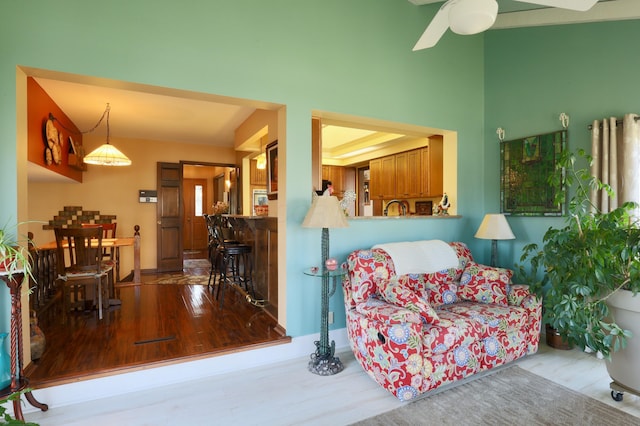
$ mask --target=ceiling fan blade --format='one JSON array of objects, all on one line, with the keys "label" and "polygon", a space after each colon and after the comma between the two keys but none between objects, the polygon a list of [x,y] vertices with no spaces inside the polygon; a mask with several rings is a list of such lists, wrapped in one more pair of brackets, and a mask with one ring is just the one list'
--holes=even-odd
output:
[{"label": "ceiling fan blade", "polygon": [[599,0],[514,0],[520,2],[533,4],[553,7],[571,10],[580,11],[586,11],[592,8]]},{"label": "ceiling fan blade", "polygon": [[448,16],[451,5],[456,3],[457,0],[450,0],[445,3],[442,6],[436,14],[420,38],[412,49],[414,51],[432,47],[437,43],[449,27],[449,21]]}]

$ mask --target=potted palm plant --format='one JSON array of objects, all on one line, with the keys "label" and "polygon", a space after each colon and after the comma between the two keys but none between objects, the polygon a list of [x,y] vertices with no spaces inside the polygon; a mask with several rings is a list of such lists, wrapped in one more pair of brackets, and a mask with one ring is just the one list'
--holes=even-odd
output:
[{"label": "potted palm plant", "polygon": [[[589,195],[591,189],[603,190],[611,197],[612,189],[591,175],[588,167],[580,168],[577,161],[590,163],[592,159],[582,149],[576,153],[564,153],[557,166],[566,173],[557,173],[550,180],[550,184],[559,189],[557,203],[564,199],[569,188],[574,188],[575,192],[569,200],[567,221],[564,227],[548,229],[544,235],[542,245],[532,244],[525,246],[517,269],[521,276],[532,284],[532,290],[543,297],[544,321],[553,328],[570,344],[598,352],[610,362],[613,354],[627,346],[627,339],[632,336],[628,320],[624,324],[618,323],[619,316],[612,311],[610,302],[620,299],[627,300],[636,294],[640,288],[640,228],[631,213],[638,205],[628,202],[610,212],[603,212],[591,203]],[[638,383],[634,389],[640,389],[640,369]],[[640,325],[639,315],[635,323]],[[620,380],[612,375],[613,380]]]}]

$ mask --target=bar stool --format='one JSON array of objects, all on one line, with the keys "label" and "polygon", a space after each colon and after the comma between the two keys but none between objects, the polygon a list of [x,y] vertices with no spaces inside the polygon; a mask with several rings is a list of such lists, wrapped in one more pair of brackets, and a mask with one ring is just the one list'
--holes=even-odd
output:
[{"label": "bar stool", "polygon": [[253,269],[252,260],[252,246],[245,244],[226,244],[217,248],[220,255],[220,265],[218,285],[216,297],[220,302],[220,308],[223,307],[224,297],[226,286],[234,284],[240,288],[248,294],[250,290],[252,295],[255,299],[255,294],[252,277]]},{"label": "bar stool", "polygon": [[210,288],[212,279],[214,288],[216,284],[216,276],[220,273],[221,254],[218,248],[220,245],[229,244],[238,244],[241,242],[233,238],[226,238],[224,234],[224,223],[222,218],[218,215],[209,215],[205,214],[204,217],[208,232],[208,255],[211,266],[209,278],[207,286]]},{"label": "bar stool", "polygon": [[[252,258],[252,245],[241,243],[232,236],[224,235],[223,227],[221,221],[216,221],[213,231],[215,241],[217,245],[214,251],[214,256],[212,260],[212,271],[215,264],[218,274],[218,287],[216,293],[216,297],[220,302],[220,307],[223,307],[225,289],[228,285],[235,284],[242,290],[247,293],[251,290],[251,295],[255,298],[255,291],[252,278],[253,269]],[[214,275],[213,287],[215,287],[216,283],[216,276]]]}]

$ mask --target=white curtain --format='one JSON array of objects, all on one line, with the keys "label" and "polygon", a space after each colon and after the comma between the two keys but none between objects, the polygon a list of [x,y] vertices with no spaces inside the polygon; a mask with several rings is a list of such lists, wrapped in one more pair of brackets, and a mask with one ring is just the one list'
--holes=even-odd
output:
[{"label": "white curtain", "polygon": [[[592,151],[593,163],[591,167],[591,174],[597,177],[604,183],[610,185],[614,192],[614,196],[610,198],[604,191],[591,190],[591,201],[603,212],[612,211],[625,201],[634,201],[640,204],[640,124],[636,121],[638,114],[626,114],[621,123],[614,117],[601,120],[594,120],[592,127]],[[633,213],[636,218],[640,217],[640,210]]]}]

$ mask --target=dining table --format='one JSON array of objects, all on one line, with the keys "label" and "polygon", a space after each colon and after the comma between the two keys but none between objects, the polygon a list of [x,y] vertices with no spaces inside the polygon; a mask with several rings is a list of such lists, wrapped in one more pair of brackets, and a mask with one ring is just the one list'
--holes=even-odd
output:
[{"label": "dining table", "polygon": [[[133,237],[105,238],[102,239],[102,245],[103,249],[115,248],[115,256],[116,278],[117,282],[121,281],[120,272],[120,247],[133,246],[134,248],[134,273],[133,282],[140,283],[139,243],[139,236],[135,236]],[[38,246],[37,245],[36,250],[40,251],[57,250],[57,244],[55,240]],[[138,238],[138,243],[136,248],[136,241]],[[136,263],[136,257],[138,260]]]},{"label": "dining table", "polygon": [[[29,249],[33,264],[32,274],[31,275],[34,279],[34,284],[31,288],[31,305],[36,310],[46,307],[57,291],[57,274],[56,270],[57,260],[57,244],[55,240],[44,244],[34,245],[30,245]],[[102,243],[103,249],[107,249],[114,248],[115,262],[115,268],[114,281],[121,283],[123,279],[120,275],[120,247],[133,246],[134,267],[132,280],[134,284],[141,284],[140,269],[140,228],[137,224],[134,228],[134,237],[103,238]],[[33,236],[30,234],[30,240],[33,241]],[[124,281],[129,281],[126,277]]]}]

